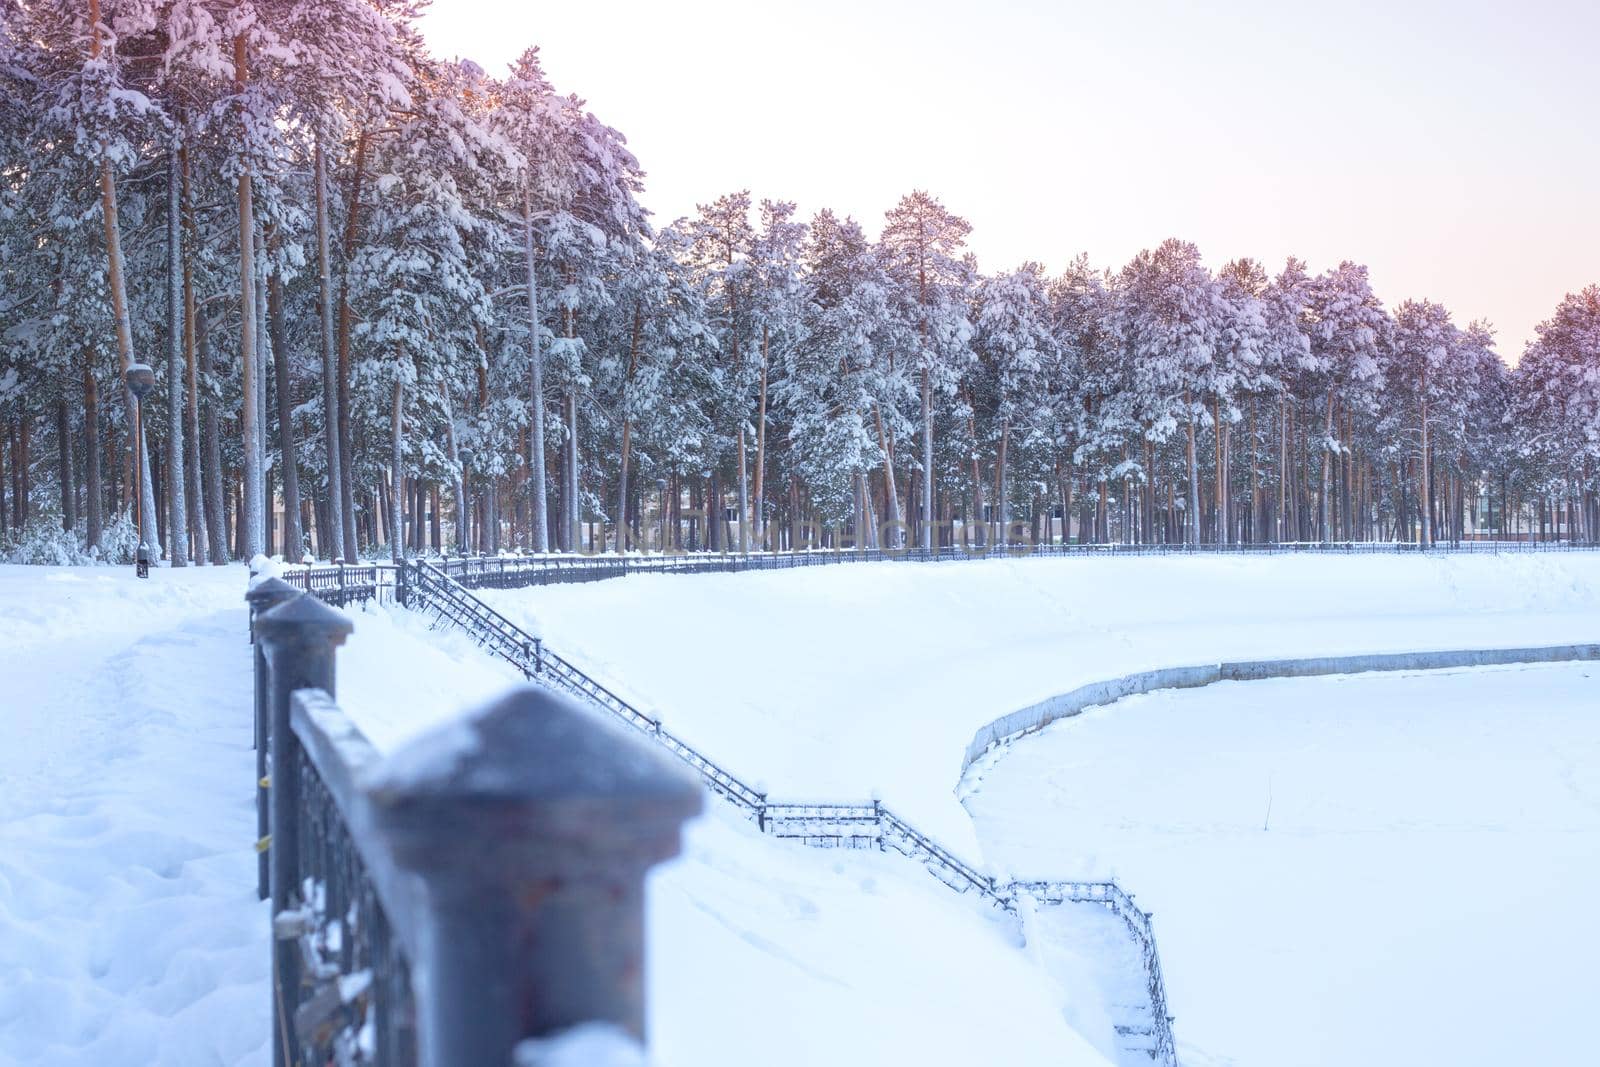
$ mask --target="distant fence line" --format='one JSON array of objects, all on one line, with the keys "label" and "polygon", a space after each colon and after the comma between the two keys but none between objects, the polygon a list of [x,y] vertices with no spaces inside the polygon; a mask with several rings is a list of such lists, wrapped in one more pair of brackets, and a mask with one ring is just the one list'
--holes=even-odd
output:
[{"label": "distant fence line", "polygon": [[[1426,548],[1407,542],[1305,542],[1193,546],[1154,544],[1049,544],[971,549],[872,549],[832,548],[759,553],[568,554],[476,556],[443,556],[427,560],[466,587],[505,589],[596,581],[639,574],[735,573],[782,570],[858,562],[955,562],[991,559],[1206,556],[1353,555],[1483,555],[1594,552],[1600,547],[1564,542],[1510,541],[1469,541]],[[370,562],[285,567],[282,578],[301,589],[340,606],[372,599],[387,600],[393,597],[397,571],[396,563]]]},{"label": "distant fence line", "polygon": [[[277,579],[257,582],[249,592],[256,659],[256,727],[264,866],[260,894],[272,901],[272,1064],[299,1067],[336,1063],[431,1067],[520,1064],[519,1045],[587,1022],[611,1024],[614,1043],[635,1048],[644,1035],[643,884],[647,868],[677,852],[679,824],[699,810],[701,790],[677,765],[564,697],[531,685],[513,691],[469,718],[452,722],[384,759],[334,701],[334,653],[353,629],[347,616]],[[575,802],[586,812],[582,826],[569,825]]]}]

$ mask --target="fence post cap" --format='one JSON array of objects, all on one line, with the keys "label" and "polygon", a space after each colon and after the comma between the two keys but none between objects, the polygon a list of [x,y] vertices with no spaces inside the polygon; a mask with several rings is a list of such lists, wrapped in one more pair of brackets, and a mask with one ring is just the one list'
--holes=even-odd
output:
[{"label": "fence post cap", "polygon": [[300,591],[279,577],[274,576],[253,583],[247,591],[244,597],[250,606],[258,611],[272,606],[299,595]]},{"label": "fence post cap", "polygon": [[300,634],[330,640],[335,644],[342,644],[344,639],[353,632],[353,624],[347,616],[310,594],[303,594],[278,604],[257,617],[256,626],[268,640]]},{"label": "fence post cap", "polygon": [[436,855],[472,841],[500,856],[522,844],[533,854],[561,853],[563,844],[590,854],[632,855],[648,864],[677,854],[677,827],[701,810],[702,790],[696,778],[668,757],[569,698],[527,684],[402,746],[379,765],[365,784],[388,827],[398,834],[402,853]]}]

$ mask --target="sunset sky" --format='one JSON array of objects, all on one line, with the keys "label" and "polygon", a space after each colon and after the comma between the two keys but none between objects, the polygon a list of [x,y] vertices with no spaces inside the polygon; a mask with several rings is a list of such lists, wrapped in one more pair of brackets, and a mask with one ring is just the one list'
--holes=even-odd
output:
[{"label": "sunset sky", "polygon": [[1386,303],[1424,296],[1446,304],[1461,323],[1487,317],[1497,328],[1502,352],[1511,362],[1563,294],[1600,279],[1600,219],[1594,210],[1600,151],[1594,42],[1600,39],[1600,6],[1580,3],[1370,2],[1306,5],[1284,2],[971,3],[822,0],[787,6],[726,0],[557,4],[495,0],[437,0],[421,25],[438,53],[471,58],[496,75],[528,43],[540,44],[550,78],[626,134],[648,173],[647,205],[664,223],[731,189],[796,201],[805,215],[824,205],[855,216],[876,236],[884,211],[909,189],[925,187],[974,224],[971,246],[987,271],[1037,259],[1056,270],[1081,250],[1098,266],[1115,266],[1171,235],[1197,242],[1212,266],[1249,254],[1276,268],[1292,253],[1319,271],[1346,257],[1367,263]]}]

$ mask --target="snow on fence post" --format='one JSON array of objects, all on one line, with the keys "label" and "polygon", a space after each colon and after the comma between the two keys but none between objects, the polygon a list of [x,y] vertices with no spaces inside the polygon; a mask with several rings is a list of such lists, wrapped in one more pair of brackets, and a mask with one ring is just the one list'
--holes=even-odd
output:
[{"label": "snow on fence post", "polygon": [[265,900],[269,891],[269,876],[266,843],[270,831],[268,782],[267,757],[270,734],[268,672],[263,646],[256,630],[256,619],[265,612],[301,594],[281,578],[274,577],[255,583],[245,595],[250,611],[255,684],[254,721],[257,789],[256,793],[258,840],[258,897]]},{"label": "snow on fence post", "polygon": [[[269,868],[271,910],[274,917],[286,911],[299,879],[299,743],[290,725],[291,695],[299,689],[321,689],[331,697],[335,694],[335,652],[354,629],[347,616],[306,593],[263,613],[255,622],[270,671],[270,738],[271,746]],[[293,1018],[300,996],[300,955],[296,941],[273,939],[274,1004],[284,1020]],[[284,1026],[274,1024],[272,1064],[287,1063]]]},{"label": "snow on fence post", "polygon": [[644,876],[650,867],[678,853],[680,824],[701,810],[702,788],[685,770],[632,735],[565,696],[523,685],[470,716],[424,736],[390,756],[367,783],[376,829],[399,865],[418,882],[414,974],[420,1067],[510,1063],[517,1043],[592,1022],[611,1023],[643,1041]]}]

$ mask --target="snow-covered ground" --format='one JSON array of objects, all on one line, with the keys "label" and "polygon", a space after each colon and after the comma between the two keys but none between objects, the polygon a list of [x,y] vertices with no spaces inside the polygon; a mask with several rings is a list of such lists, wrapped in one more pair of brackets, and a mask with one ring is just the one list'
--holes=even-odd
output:
[{"label": "snow-covered ground", "polygon": [[1600,553],[1547,556],[1191,557],[1002,560],[937,564],[882,563],[734,575],[637,576],[600,583],[484,593],[485,598],[569,657],[742,777],[761,780],[774,798],[857,799],[872,793],[968,857],[978,855],[970,820],[954,798],[962,755],[979,725],[1082,684],[1138,670],[1231,659],[1600,641]]},{"label": "snow-covered ground", "polygon": [[[7,685],[6,724],[16,743],[0,747],[0,1064],[168,1065],[265,1064],[268,1012],[266,911],[256,899],[249,670],[243,568],[159,572],[146,583],[121,570],[0,567],[0,673]],[[977,1062],[1105,1067],[1113,1042],[1105,1012],[1088,992],[1066,997],[1020,947],[1016,926],[976,900],[954,895],[911,863],[873,853],[821,852],[763,837],[717,806],[687,828],[683,856],[653,876],[649,908],[652,1056],[662,1067]],[[340,703],[387,750],[515,681],[514,673],[457,635],[400,610],[352,611],[356,631],[339,659]]]},{"label": "snow-covered ground", "polygon": [[[958,897],[915,865],[895,856],[846,851],[824,852],[762,836],[712,798],[706,815],[686,827],[683,856],[653,875],[649,905],[649,997],[652,1059],[663,1067],[711,1067],[844,1065],[982,1063],[1100,1066],[1115,1061],[1115,1039],[1092,972],[1099,946],[1082,958],[1071,945],[1057,944],[1048,972],[1039,968],[1037,954],[1023,951],[1015,924],[973,898]],[[521,678],[449,627],[428,631],[417,617],[398,610],[352,611],[356,631],[339,657],[339,701],[381,750],[389,750]]]},{"label": "snow-covered ground", "polygon": [[255,900],[251,681],[242,567],[161,572],[139,583],[128,568],[0,567],[0,691],[5,736],[0,742],[0,1064],[78,1065],[266,1063],[266,908]]},{"label": "snow-covered ground", "polygon": [[967,802],[990,861],[1020,870],[1060,869],[1121,879],[1153,912],[1185,1064],[1263,1067],[1342,1065],[1576,1065],[1595,1062],[1584,1028],[1600,990],[1593,959],[1600,933],[1600,664],[1568,665],[1234,683],[1136,696],[1057,723],[980,761]]},{"label": "snow-covered ground", "polygon": [[[1225,658],[1599,640],[1600,557],[1028,560],[946,565],[857,565],[768,574],[665,576],[492,594],[497,604],[737,772],[783,798],[856,799],[873,792],[969,856],[981,855],[972,823],[953,795],[963,749],[982,722],[1078,684],[1129,670]],[[255,841],[243,568],[161,571],[142,584],[120,569],[0,568],[0,653],[9,744],[0,745],[0,1064],[264,1064],[266,1025],[266,914],[254,897]],[[688,829],[684,857],[655,876],[650,907],[653,1051],[663,1064],[970,1062],[1102,1064],[1112,1044],[1093,978],[1106,961],[1093,932],[1040,924],[1035,944],[1019,950],[1014,927],[895,857],[813,851],[763,838],[716,809]],[[514,674],[463,639],[401,611],[365,611],[340,659],[340,701],[385,750],[511,683]],[[1222,1055],[1245,1051],[1202,1025],[1220,991],[1196,991],[1189,947],[1163,914],[1156,918],[1182,1040]],[[1051,848],[1001,862],[1040,878],[1084,875],[1085,856]],[[1140,873],[1118,865],[1130,887],[1151,903]],[[1384,883],[1409,908],[1431,902]]]}]

